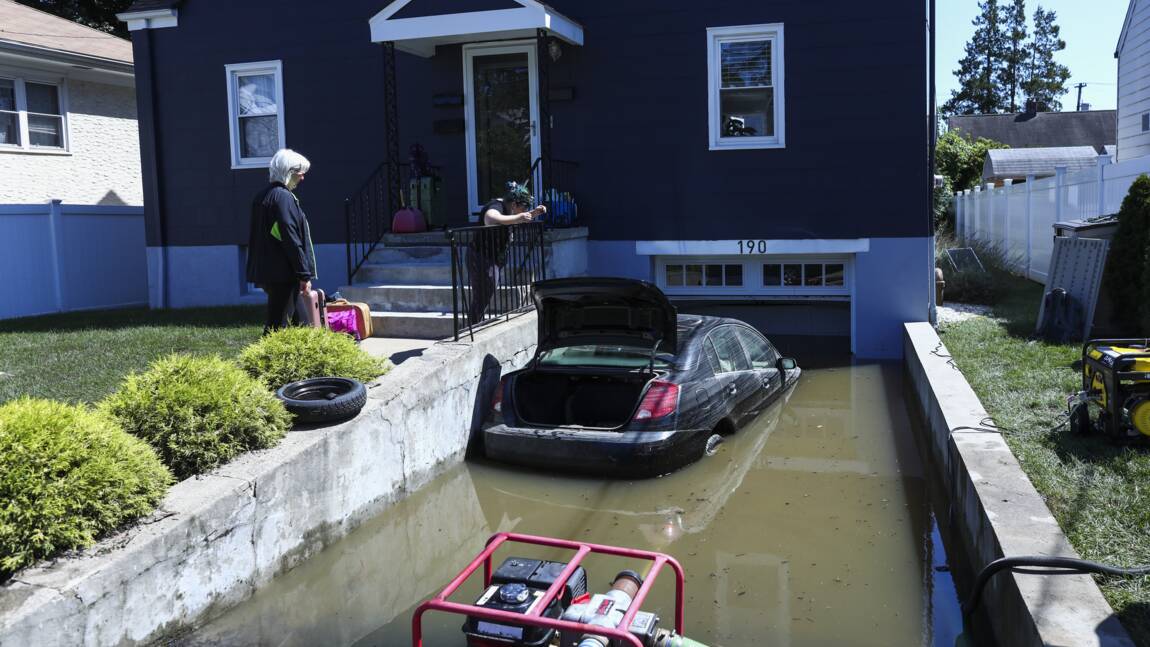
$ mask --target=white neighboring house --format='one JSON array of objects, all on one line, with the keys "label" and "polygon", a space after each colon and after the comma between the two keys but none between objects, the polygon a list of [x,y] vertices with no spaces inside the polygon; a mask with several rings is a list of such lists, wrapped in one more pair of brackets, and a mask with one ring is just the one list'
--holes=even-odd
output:
[{"label": "white neighboring house", "polygon": [[1117,126],[1117,145],[1116,162],[1125,161],[1150,154],[1150,0],[1130,0],[1115,53],[1118,63]]},{"label": "white neighboring house", "polygon": [[131,42],[9,0],[0,0],[0,204],[42,204],[54,200],[76,205],[139,206],[143,204],[138,129]]}]

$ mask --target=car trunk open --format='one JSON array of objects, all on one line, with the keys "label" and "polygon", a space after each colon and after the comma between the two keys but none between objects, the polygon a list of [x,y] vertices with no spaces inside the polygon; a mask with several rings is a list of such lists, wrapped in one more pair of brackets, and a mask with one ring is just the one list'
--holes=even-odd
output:
[{"label": "car trunk open", "polygon": [[611,429],[621,427],[629,422],[639,404],[648,383],[656,378],[656,374],[651,372],[588,373],[584,372],[529,371],[517,375],[513,385],[513,396],[516,412],[521,421],[530,426],[554,427],[565,426]]}]

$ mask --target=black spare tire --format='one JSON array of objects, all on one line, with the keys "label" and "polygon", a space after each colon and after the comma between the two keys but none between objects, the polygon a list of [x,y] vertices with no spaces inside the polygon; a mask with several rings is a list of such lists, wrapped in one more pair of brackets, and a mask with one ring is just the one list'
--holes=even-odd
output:
[{"label": "black spare tire", "polygon": [[294,415],[297,422],[304,423],[317,423],[343,421],[353,417],[366,405],[367,391],[363,384],[353,379],[337,377],[320,377],[307,379],[288,384],[277,390],[276,395],[284,404],[286,409]]}]

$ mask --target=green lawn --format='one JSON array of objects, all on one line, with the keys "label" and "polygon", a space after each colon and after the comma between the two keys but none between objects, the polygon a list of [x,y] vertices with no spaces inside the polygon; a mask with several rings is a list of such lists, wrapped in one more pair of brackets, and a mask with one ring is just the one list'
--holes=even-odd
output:
[{"label": "green lawn", "polygon": [[[1006,440],[1078,552],[1087,559],[1123,566],[1150,564],[1150,450],[1116,446],[1100,436],[1076,437],[1065,426],[1053,432],[1046,432],[1066,408],[1066,396],[1080,388],[1080,374],[1070,366],[1082,353],[1079,345],[1053,345],[1027,340],[1032,333],[1043,288],[1033,282],[1012,278],[1006,298],[994,309],[996,320],[980,318],[946,326],[942,331],[942,340],[998,425],[1007,431]],[[1099,579],[1104,594],[1138,645],[1150,645],[1150,578]]]},{"label": "green lawn", "polygon": [[126,374],[143,369],[155,358],[174,352],[235,356],[244,346],[258,339],[262,329],[263,309],[258,307],[230,307],[153,311],[136,309],[86,312],[0,321],[0,403],[25,395],[71,402],[96,402],[114,390]]}]

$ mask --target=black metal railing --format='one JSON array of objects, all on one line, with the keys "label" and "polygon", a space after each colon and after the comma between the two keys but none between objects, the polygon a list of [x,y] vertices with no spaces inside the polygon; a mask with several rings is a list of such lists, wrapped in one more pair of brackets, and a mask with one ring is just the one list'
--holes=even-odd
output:
[{"label": "black metal railing", "polygon": [[454,340],[458,340],[464,331],[473,339],[475,328],[531,310],[534,306],[532,287],[535,282],[546,278],[545,245],[545,227],[540,221],[510,225],[483,226],[452,229],[446,233],[451,249]]},{"label": "black metal railing", "polygon": [[[422,211],[430,224],[443,217],[439,181],[439,168],[431,165],[422,173],[417,173],[410,164],[395,164],[385,161],[378,166],[358,190],[345,200],[346,249],[348,284],[352,283],[354,275],[365,263],[384,235],[390,232],[393,215],[403,206],[412,206]],[[393,181],[399,188],[398,196],[393,198]]]},{"label": "black metal railing", "polygon": [[531,167],[529,188],[535,193],[537,203],[546,206],[548,211],[540,220],[549,228],[559,228],[576,226],[580,222],[579,207],[575,197],[575,185],[578,163],[564,160],[537,158]]}]

